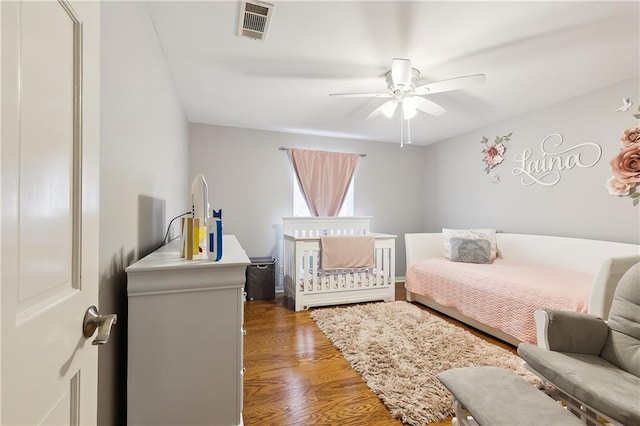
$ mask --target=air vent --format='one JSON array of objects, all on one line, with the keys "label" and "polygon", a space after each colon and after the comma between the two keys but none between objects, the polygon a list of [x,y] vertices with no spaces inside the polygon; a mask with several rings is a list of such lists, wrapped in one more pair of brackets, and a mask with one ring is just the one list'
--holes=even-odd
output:
[{"label": "air vent", "polygon": [[240,1],[240,9],[238,29],[238,35],[240,36],[258,40],[265,40],[274,5],[268,3],[256,1]]}]

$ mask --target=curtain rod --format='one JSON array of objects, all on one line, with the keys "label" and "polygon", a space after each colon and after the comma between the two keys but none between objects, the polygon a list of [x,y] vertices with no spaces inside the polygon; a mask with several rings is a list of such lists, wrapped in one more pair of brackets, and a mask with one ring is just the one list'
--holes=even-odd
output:
[{"label": "curtain rod", "polygon": [[[284,147],[280,147],[277,149],[284,151],[289,151],[290,149],[291,148]],[[357,154],[361,157],[365,157],[368,155],[366,154]]]}]

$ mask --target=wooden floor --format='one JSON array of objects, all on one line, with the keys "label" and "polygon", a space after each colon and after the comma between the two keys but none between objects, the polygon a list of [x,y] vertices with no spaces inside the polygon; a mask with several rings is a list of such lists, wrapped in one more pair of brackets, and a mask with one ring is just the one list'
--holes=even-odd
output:
[{"label": "wooden floor", "polygon": [[[400,421],[393,419],[384,405],[369,389],[361,377],[350,365],[317,327],[307,311],[297,312],[287,308],[287,301],[282,295],[274,301],[255,301],[245,303],[245,317],[244,364],[246,368],[244,379],[244,424],[248,426],[281,425],[402,425]],[[464,327],[485,340],[515,352],[514,348],[473,329]],[[396,285],[396,300],[404,300],[406,295],[402,283]],[[449,420],[431,425],[451,425]],[[463,326],[461,323],[438,314],[453,323]],[[422,307],[432,313],[438,313]]]}]

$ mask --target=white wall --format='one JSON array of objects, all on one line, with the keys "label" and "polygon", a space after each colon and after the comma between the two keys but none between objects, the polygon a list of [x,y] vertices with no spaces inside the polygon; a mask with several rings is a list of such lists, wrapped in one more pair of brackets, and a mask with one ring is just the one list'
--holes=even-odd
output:
[{"label": "white wall", "polygon": [[[425,166],[425,231],[435,232],[444,227],[495,227],[504,232],[540,234],[607,240],[640,244],[640,207],[633,207],[629,198],[620,198],[609,195],[604,182],[611,177],[610,160],[621,150],[620,138],[624,130],[638,125],[631,112],[614,112],[622,103],[622,98],[630,97],[634,103],[633,109],[637,114],[639,83],[635,78],[564,101],[515,118],[426,147]],[[522,156],[524,148],[532,148],[534,158],[541,158],[540,141],[552,132],[564,135],[564,144],[554,151],[593,141],[602,147],[602,157],[595,167],[563,171],[559,184],[547,188],[539,185],[523,186],[519,176],[512,175],[512,170],[519,166],[513,156]],[[501,183],[493,184],[485,173],[480,141],[483,136],[491,139],[513,132],[512,140],[508,142],[505,161],[494,169],[501,177]]]},{"label": "white wall", "polygon": [[361,158],[355,174],[355,215],[372,216],[371,231],[398,235],[396,263],[397,276],[404,276],[405,265],[404,232],[421,232],[423,225],[423,147],[409,146],[402,148],[395,144],[304,135],[198,124],[191,124],[190,132],[189,174],[191,178],[202,171],[208,181],[211,207],[215,209],[223,208],[224,233],[236,235],[250,257],[274,256],[280,262],[281,217],[292,215],[292,200],[293,176],[286,152],[278,150],[280,146],[366,154],[366,158]]},{"label": "white wall", "polygon": [[101,122],[100,255],[100,311],[104,313],[118,313],[118,323],[113,329],[111,341],[99,349],[99,378],[98,425],[126,425],[126,389],[127,317],[126,280],[124,268],[159,244],[170,218],[188,209],[188,125],[148,13],[145,4],[140,2],[104,2],[101,6],[102,43],[101,48],[101,98],[102,118]]}]

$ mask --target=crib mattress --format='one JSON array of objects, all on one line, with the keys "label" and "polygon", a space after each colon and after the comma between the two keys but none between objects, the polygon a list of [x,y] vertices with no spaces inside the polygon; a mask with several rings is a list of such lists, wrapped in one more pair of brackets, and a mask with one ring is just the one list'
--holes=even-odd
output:
[{"label": "crib mattress", "polygon": [[552,267],[521,264],[498,258],[491,264],[476,264],[453,262],[443,257],[426,259],[411,267],[407,273],[405,286],[409,291],[427,297],[440,304],[454,309],[467,316],[487,325],[501,330],[525,342],[536,343],[536,330],[533,314],[536,309],[547,308],[583,312],[587,311],[589,295],[593,278],[592,274]]}]

